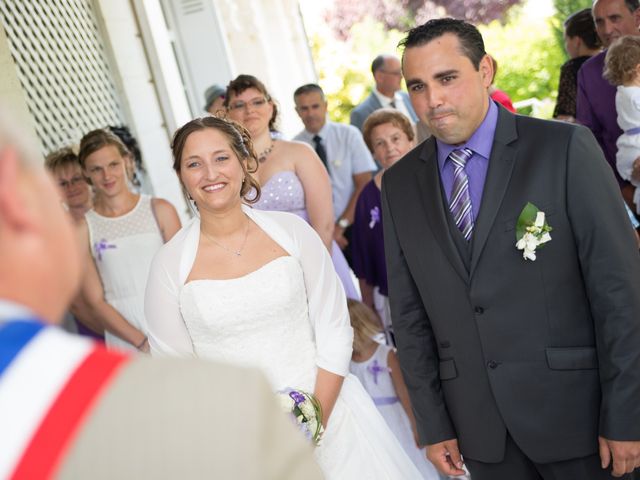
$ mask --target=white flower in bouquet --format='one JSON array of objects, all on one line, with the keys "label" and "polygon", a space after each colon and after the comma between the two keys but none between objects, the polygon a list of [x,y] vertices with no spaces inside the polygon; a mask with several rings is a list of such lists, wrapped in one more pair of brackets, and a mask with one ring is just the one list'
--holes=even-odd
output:
[{"label": "white flower in bouquet", "polygon": [[302,403],[298,405],[298,406],[305,417],[309,419],[314,417],[315,415],[315,410],[313,405],[310,401],[306,401]]}]

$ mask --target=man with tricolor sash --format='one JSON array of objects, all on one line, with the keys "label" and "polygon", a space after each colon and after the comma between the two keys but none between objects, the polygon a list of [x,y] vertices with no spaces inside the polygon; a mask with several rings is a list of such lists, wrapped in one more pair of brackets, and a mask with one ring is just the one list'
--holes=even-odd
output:
[{"label": "man with tricolor sash", "polygon": [[67,335],[53,326],[65,311],[77,288],[82,269],[78,247],[70,219],[64,211],[53,183],[40,166],[39,157],[0,119],[0,479],[90,478],[94,479],[165,478],[314,479],[322,477],[312,458],[311,450],[280,411],[263,377],[255,371],[196,361],[147,359],[108,352],[87,339]]}]

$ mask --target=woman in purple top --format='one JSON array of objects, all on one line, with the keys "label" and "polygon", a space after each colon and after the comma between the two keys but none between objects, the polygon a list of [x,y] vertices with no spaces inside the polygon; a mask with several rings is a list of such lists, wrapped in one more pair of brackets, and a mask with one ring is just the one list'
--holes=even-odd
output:
[{"label": "woman in purple top", "polygon": [[382,176],[385,170],[406,154],[414,145],[414,131],[408,118],[395,109],[379,109],[369,116],[363,126],[363,137],[374,158],[383,167],[364,188],[358,198],[355,212],[353,228],[352,249],[355,273],[359,280],[363,302],[378,312],[387,332],[387,341],[390,342],[391,338],[389,334],[390,320],[388,306],[387,274],[385,262],[380,189]]}]

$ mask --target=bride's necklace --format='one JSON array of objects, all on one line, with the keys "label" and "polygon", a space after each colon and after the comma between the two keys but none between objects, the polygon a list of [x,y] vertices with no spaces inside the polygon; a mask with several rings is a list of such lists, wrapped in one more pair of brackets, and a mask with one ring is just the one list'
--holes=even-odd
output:
[{"label": "bride's necklace", "polygon": [[209,234],[203,230],[201,230],[202,234],[218,246],[226,251],[235,255],[236,256],[241,256],[242,251],[246,244],[248,236],[249,225],[250,221],[248,217],[247,219],[244,236],[243,241],[241,245],[238,250],[231,249],[227,247],[219,242]]},{"label": "bride's necklace", "polygon": [[264,163],[269,155],[273,149],[275,145],[275,143],[272,139],[271,142],[268,148],[263,151],[258,155],[258,159],[259,163]]}]

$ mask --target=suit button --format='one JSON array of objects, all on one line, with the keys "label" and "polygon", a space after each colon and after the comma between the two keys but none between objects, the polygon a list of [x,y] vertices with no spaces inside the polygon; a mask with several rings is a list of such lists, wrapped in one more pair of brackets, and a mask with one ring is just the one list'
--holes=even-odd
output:
[{"label": "suit button", "polygon": [[495,361],[492,360],[488,362],[487,365],[490,369],[496,369],[498,367],[498,363]]},{"label": "suit button", "polygon": [[478,306],[477,305],[474,309],[475,313],[478,314],[483,314],[484,310],[482,307]]}]

